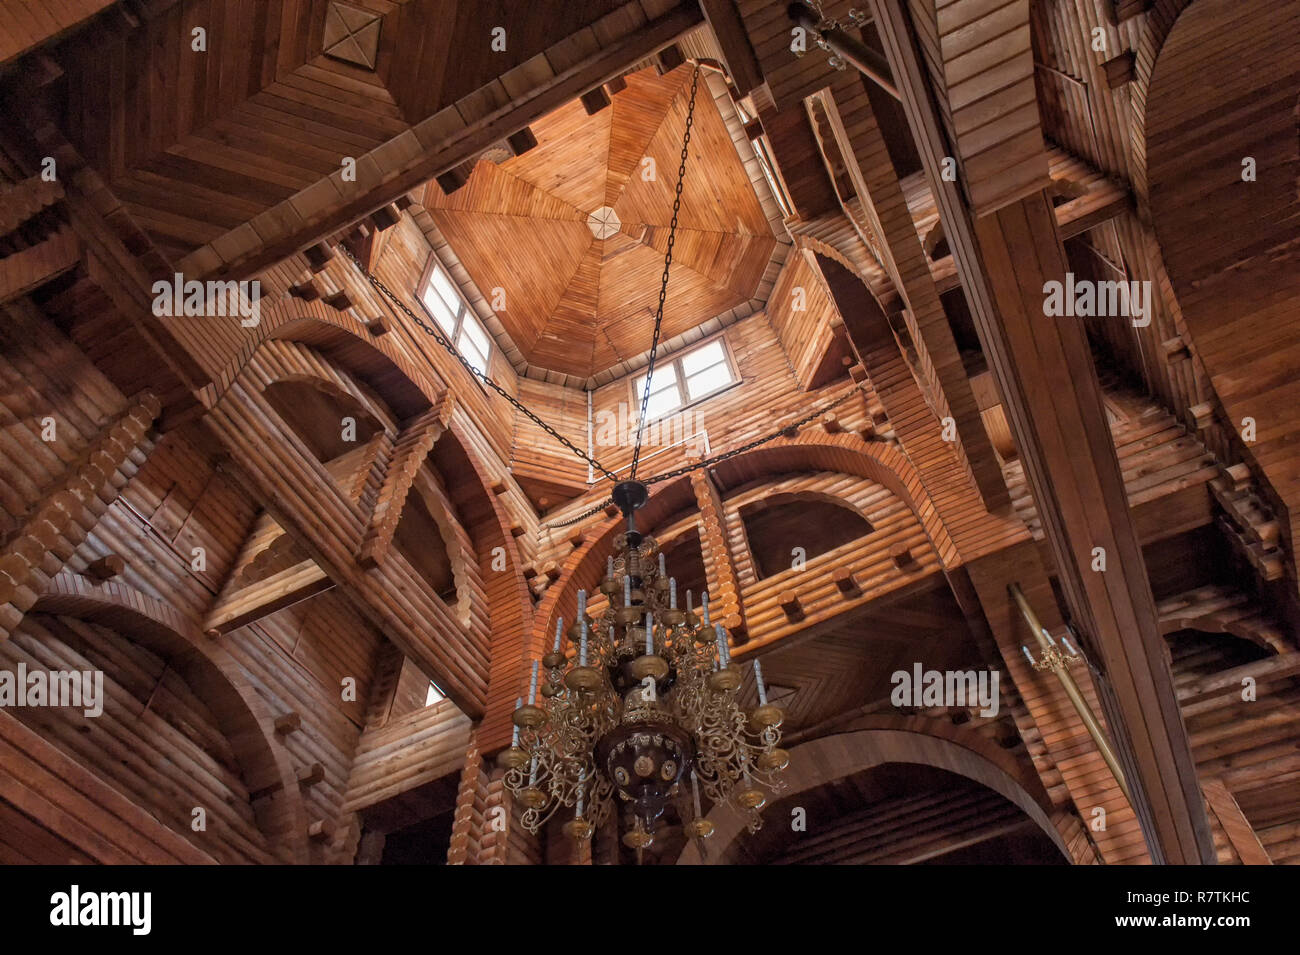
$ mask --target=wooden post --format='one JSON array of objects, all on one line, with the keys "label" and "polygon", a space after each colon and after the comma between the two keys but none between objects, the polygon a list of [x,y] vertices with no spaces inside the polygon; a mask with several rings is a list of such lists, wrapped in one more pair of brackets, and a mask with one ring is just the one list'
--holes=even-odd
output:
[{"label": "wooden post", "polygon": [[[1049,197],[1040,188],[976,219],[964,195],[943,174],[945,158],[951,157],[907,15],[899,0],[872,0],[872,8],[928,178],[940,209],[984,351],[998,386],[1059,572],[1061,585],[1079,635],[1102,671],[1102,702],[1154,861],[1166,863],[1214,863],[1214,851],[1194,761],[1178,707],[1152,595],[1082,323],[1048,317],[1043,310],[1046,283],[1064,280],[1067,267]],[[1099,547],[1107,570],[1095,570]]]}]

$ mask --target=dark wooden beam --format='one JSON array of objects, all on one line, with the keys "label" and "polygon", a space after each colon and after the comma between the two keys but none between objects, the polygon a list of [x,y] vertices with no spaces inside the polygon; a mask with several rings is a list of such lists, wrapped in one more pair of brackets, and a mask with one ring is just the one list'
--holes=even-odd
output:
[{"label": "dark wooden beam", "polygon": [[[1048,196],[1041,189],[977,219],[956,186],[942,177],[944,157],[951,156],[906,12],[898,0],[872,0],[872,7],[932,189],[935,194],[986,358],[997,383],[1058,570],[1060,583],[1075,629],[1101,671],[1098,686],[1115,746],[1133,791],[1135,807],[1154,862],[1213,864],[1215,855],[1194,761],[1174,690],[1164,642],[1082,322],[1053,319],[1044,314],[1044,283],[1064,280],[1067,265]],[[1098,547],[1104,549],[1106,571],[1093,570]]]},{"label": "dark wooden beam", "polygon": [[700,5],[706,19],[716,38],[731,76],[732,84],[738,96],[744,97],[764,82],[761,68],[738,11],[734,0],[701,0]]}]

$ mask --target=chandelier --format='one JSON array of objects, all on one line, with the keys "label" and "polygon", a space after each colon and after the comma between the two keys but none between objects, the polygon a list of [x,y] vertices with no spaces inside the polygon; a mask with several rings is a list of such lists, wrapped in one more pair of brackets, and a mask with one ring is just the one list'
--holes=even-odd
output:
[{"label": "chandelier", "polygon": [[637,531],[635,513],[648,501],[648,489],[636,476],[669,279],[699,80],[699,64],[693,70],[676,190],[636,438],[628,478],[615,486],[611,499],[626,519],[626,532],[616,542],[599,586],[604,608],[590,614],[586,591],[578,591],[577,617],[566,630],[559,619],[550,651],[532,665],[527,701],[517,700],[512,745],[497,758],[506,771],[505,784],[523,808],[522,825],[535,833],[561,809],[574,811],[563,830],[578,842],[589,840],[617,803],[626,811],[625,844],[640,853],[654,842],[656,823],[673,800],[688,836],[702,841],[714,829],[701,810],[701,794],[716,806],[728,801],[746,816],[750,831],[757,831],[768,791],[778,791],[789,754],[779,748],[783,710],[768,703],[759,662],[754,660],[758,704],[747,711],[738,697],[743,678],[731,661],[728,637],[721,624],[710,622],[707,590],[696,613],[688,590],[685,609],[678,607],[676,580],[668,575],[658,541]]},{"label": "chandelier", "polygon": [[701,792],[713,805],[729,802],[746,817],[750,832],[758,830],[768,791],[780,791],[788,754],[779,747],[783,710],[767,701],[760,663],[753,660],[758,705],[748,710],[738,697],[743,677],[731,660],[727,634],[720,623],[710,622],[707,590],[698,611],[678,606],[676,580],[666,575],[664,555],[655,539],[635,530],[635,511],[649,499],[645,484],[632,480],[618,484],[612,497],[627,520],[627,531],[616,543],[599,588],[606,605],[596,616],[590,616],[586,591],[578,592],[578,616],[567,629],[558,620],[552,649],[533,665],[527,702],[521,698],[514,713],[514,739],[498,760],[506,770],[505,783],[523,808],[522,824],[534,833],[561,808],[574,810],[563,831],[576,840],[589,840],[617,803],[626,811],[625,845],[640,851],[654,842],[656,823],[670,802],[675,800],[688,837],[706,839],[714,829],[701,811]]}]

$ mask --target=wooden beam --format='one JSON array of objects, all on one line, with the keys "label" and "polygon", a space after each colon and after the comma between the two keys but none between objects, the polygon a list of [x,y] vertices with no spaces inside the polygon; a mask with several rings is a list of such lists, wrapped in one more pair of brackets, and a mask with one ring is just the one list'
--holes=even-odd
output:
[{"label": "wooden beam", "polygon": [[[1046,282],[1063,281],[1067,267],[1049,198],[1041,188],[977,220],[956,186],[943,177],[943,159],[950,155],[908,20],[899,0],[872,0],[872,6],[932,190],[936,196],[983,348],[999,389],[1058,569],[1061,584],[1077,633],[1101,671],[1100,693],[1115,747],[1134,793],[1135,807],[1155,862],[1213,864],[1213,845],[1190,746],[1174,692],[1167,654],[1082,323],[1052,319],[1043,313]],[[1097,548],[1104,554],[1106,571],[1094,570]]]},{"label": "wooden beam", "polygon": [[[441,132],[446,124],[442,114],[422,119],[415,131],[420,138],[437,137],[437,143],[421,149],[379,185],[360,194],[350,192],[324,204],[306,220],[228,260],[192,277],[197,278],[247,278],[281,261],[321,235],[331,234],[428,181],[479,155],[483,150],[569,101],[673,43],[702,22],[703,16],[696,2],[675,7],[623,37],[604,44],[559,73],[544,80],[467,127]],[[569,46],[571,37],[556,46]],[[457,114],[454,106],[448,108],[452,115]]]},{"label": "wooden beam", "polygon": [[39,243],[0,259],[0,306],[32,292],[50,280],[76,266],[81,259],[81,244],[75,232],[69,226],[62,226]]},{"label": "wooden beam", "polygon": [[363,567],[376,567],[389,550],[407,498],[419,471],[436,441],[446,428],[454,404],[448,394],[439,404],[420,415],[406,427],[391,446],[393,451],[387,461],[383,480],[357,555],[358,563]]},{"label": "wooden beam", "polygon": [[1206,779],[1202,787],[1206,799],[1242,863],[1248,865],[1273,865],[1272,861],[1253,828],[1242,812],[1232,793],[1220,779]]},{"label": "wooden beam", "polygon": [[333,587],[333,582],[313,560],[309,559],[259,581],[220,596],[203,621],[204,633],[213,637],[230,632]]},{"label": "wooden beam", "polygon": [[701,0],[700,5],[725,60],[736,95],[742,98],[764,82],[762,71],[734,0]]},{"label": "wooden beam", "polygon": [[713,603],[710,609],[714,619],[719,622],[735,637],[744,637],[744,613],[740,595],[741,588],[727,536],[721,497],[706,469],[690,473],[700,515],[699,529],[702,555]]},{"label": "wooden beam", "polygon": [[822,96],[828,123],[881,244],[881,253],[895,286],[907,304],[906,323],[921,356],[920,367],[930,371],[930,386],[942,395],[941,407],[935,409],[940,418],[950,416],[973,479],[990,511],[1009,507],[1010,501],[999,461],[985,428],[946,314],[942,305],[901,186],[861,77],[854,73],[844,73]]}]

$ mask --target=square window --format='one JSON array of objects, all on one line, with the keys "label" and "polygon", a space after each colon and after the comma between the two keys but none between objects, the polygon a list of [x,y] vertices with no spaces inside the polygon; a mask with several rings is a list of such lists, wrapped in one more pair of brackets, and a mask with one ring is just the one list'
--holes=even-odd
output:
[{"label": "square window", "polygon": [[684,373],[689,376],[719,363],[725,363],[725,355],[721,340],[716,340],[706,345],[688,353],[682,357],[681,362]]},{"label": "square window", "polygon": [[709,367],[687,378],[687,389],[690,401],[694,401],[729,385],[732,381],[730,371],[725,361]]}]

